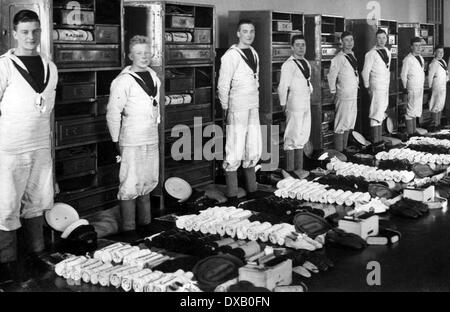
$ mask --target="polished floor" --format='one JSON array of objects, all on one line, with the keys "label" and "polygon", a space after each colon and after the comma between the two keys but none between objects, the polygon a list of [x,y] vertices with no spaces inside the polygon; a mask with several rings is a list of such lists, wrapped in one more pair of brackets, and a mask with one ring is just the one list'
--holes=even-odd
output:
[{"label": "polished floor", "polygon": [[[442,210],[432,210],[429,214],[418,220],[403,219],[386,215],[381,216],[381,224],[396,228],[402,233],[401,241],[391,246],[370,246],[361,252],[326,246],[326,254],[336,264],[333,269],[315,274],[310,279],[302,279],[311,291],[317,292],[326,291],[336,291],[340,292],[351,291],[450,291],[450,213]],[[50,271],[40,277],[21,285],[16,284],[0,287],[5,291],[51,291],[99,292],[120,291],[113,288],[107,288],[84,284],[76,285],[70,285],[62,278]],[[374,273],[373,269],[367,270],[368,262],[377,261],[379,266],[378,274],[380,285],[369,286],[367,280],[373,280]],[[113,240],[132,242],[140,237],[135,233],[129,233],[125,235],[117,235],[109,239]],[[158,232],[160,224],[155,223],[148,232]]]}]

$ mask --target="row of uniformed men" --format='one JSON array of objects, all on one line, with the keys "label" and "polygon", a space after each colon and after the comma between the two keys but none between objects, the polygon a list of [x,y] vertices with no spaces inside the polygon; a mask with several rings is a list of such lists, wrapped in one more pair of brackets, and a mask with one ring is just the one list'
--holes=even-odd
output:
[{"label": "row of uniformed men", "polygon": [[[250,195],[256,191],[255,172],[254,168],[261,156],[262,143],[258,109],[259,105],[259,63],[258,54],[252,46],[255,36],[255,24],[250,20],[241,20],[238,25],[237,34],[239,43],[232,46],[222,57],[218,83],[218,95],[227,119],[226,146],[226,154],[224,164],[226,175],[228,197],[236,198],[238,187],[237,170],[242,163],[246,180],[246,187]],[[313,91],[311,66],[305,57],[307,43],[302,35],[294,35],[291,40],[293,55],[282,64],[278,93],[281,105],[286,111],[286,128],[284,136],[284,149],[286,153],[286,170],[297,170],[303,167],[303,148],[309,140],[311,129],[310,97]],[[357,114],[357,97],[360,80],[357,60],[352,50],[354,46],[354,37],[349,31],[341,34],[342,50],[332,59],[328,79],[330,90],[334,97],[336,111],[334,125],[335,139],[335,149],[342,151],[347,145],[349,133],[354,128]],[[387,33],[380,28],[376,33],[376,46],[366,53],[364,65],[361,74],[364,86],[367,90],[371,99],[369,116],[373,143],[381,142],[382,125],[389,102],[391,51],[386,47]],[[411,41],[411,53],[407,55],[403,61],[401,79],[404,87],[408,94],[408,102],[406,116],[407,133],[411,134],[415,132],[415,120],[422,115],[423,95],[425,75],[425,63],[421,53],[422,38],[415,37]],[[429,67],[429,83],[433,90],[430,106],[430,111],[434,114],[436,122],[440,121],[440,115],[444,107],[448,74],[447,63],[443,60],[444,52],[442,45],[435,49],[435,57]]]}]

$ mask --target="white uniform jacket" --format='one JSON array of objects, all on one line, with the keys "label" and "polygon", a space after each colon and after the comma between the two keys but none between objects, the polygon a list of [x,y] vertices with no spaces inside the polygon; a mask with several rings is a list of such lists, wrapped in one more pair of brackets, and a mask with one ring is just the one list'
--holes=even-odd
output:
[{"label": "white uniform jacket", "polygon": [[227,109],[231,112],[247,110],[255,108],[259,108],[259,58],[257,53],[251,46],[250,48],[253,54],[257,67],[256,75],[243,58],[244,53],[235,44],[221,57],[221,64],[218,81],[218,94],[221,105],[223,109]]},{"label": "white uniform jacket", "polygon": [[419,56],[422,61],[422,67],[421,65],[414,55],[410,53],[404,58],[401,73],[401,79],[404,87],[408,89],[408,90],[423,89],[425,80],[424,64],[425,64],[423,57]]},{"label": "white uniform jacket", "polygon": [[[152,98],[148,95],[132,76],[142,80],[138,75],[130,70],[131,66],[128,66],[112,81],[106,117],[109,130],[113,142],[118,142],[122,146],[135,146],[158,143],[158,124],[160,121],[160,87],[161,83],[154,70],[147,68],[151,75],[153,81],[156,85],[157,90],[156,97]],[[158,105],[154,107],[154,98],[157,101]]]},{"label": "white uniform jacket", "polygon": [[18,154],[45,148],[51,148],[50,123],[50,117],[54,106],[58,76],[56,65],[49,59],[45,56],[41,56],[43,62],[45,79],[49,79],[47,86],[41,94],[37,93],[22,76],[13,63],[12,60],[25,70],[27,70],[25,66],[19,58],[14,55],[14,49],[12,49],[0,57],[0,150],[6,152],[14,154]]},{"label": "white uniform jacket", "polygon": [[337,93],[337,96],[342,99],[357,99],[357,95],[359,83],[359,74],[355,75],[354,69],[346,57],[344,52],[340,51],[332,60],[331,63],[330,70],[327,76],[330,90],[331,94]]},{"label": "white uniform jacket", "polygon": [[364,65],[363,69],[361,73],[365,88],[369,88],[370,87],[372,91],[380,89],[384,90],[389,89],[390,79],[390,75],[391,53],[387,48],[383,48],[387,51],[389,62],[387,67],[386,64],[376,50],[375,46],[373,49],[366,53]]},{"label": "white uniform jacket", "polygon": [[[289,57],[283,64],[281,70],[280,82],[278,88],[278,93],[281,106],[286,106],[286,110],[293,112],[300,111],[310,110],[310,96],[313,91],[313,87],[309,78],[309,85],[302,72],[298,67],[293,56]],[[308,61],[305,62],[309,65],[307,71],[311,72],[311,66]]]}]

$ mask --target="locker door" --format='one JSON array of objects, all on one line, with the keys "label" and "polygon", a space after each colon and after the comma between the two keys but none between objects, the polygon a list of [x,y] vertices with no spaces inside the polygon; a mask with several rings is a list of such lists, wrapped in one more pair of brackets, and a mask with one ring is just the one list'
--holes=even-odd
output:
[{"label": "locker door", "polygon": [[0,21],[1,25],[0,48],[0,53],[3,54],[9,49],[15,47],[16,43],[13,36],[13,27],[12,23],[15,14],[21,10],[26,9],[32,10],[36,12],[40,18],[42,31],[41,36],[40,52],[45,54],[51,56],[50,42],[51,26],[50,1],[46,0],[1,0],[1,11],[2,15]]}]

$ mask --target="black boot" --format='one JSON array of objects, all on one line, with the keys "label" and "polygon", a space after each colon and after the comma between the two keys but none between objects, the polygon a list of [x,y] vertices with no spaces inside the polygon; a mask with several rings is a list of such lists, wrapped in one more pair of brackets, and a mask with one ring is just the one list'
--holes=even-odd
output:
[{"label": "black boot", "polygon": [[346,147],[347,149],[349,135],[349,131],[344,131],[343,140],[343,149],[345,152]]},{"label": "black boot", "polygon": [[343,145],[344,141],[344,134],[342,133],[334,133],[334,149],[340,152],[342,152],[344,147]]},{"label": "black boot", "polygon": [[287,150],[285,151],[286,159],[286,163],[285,168],[287,171],[291,171],[295,169],[295,155],[294,150]]},{"label": "black boot", "polygon": [[238,193],[238,184],[237,171],[225,171],[225,175],[227,188],[227,192],[226,196],[229,198],[237,197]]},{"label": "black boot", "polygon": [[408,136],[412,136],[414,132],[413,120],[411,119],[405,119],[406,129]]},{"label": "black boot", "polygon": [[0,263],[0,285],[4,285],[16,282],[18,279],[17,267],[17,263],[18,262],[14,261],[12,262]]}]

